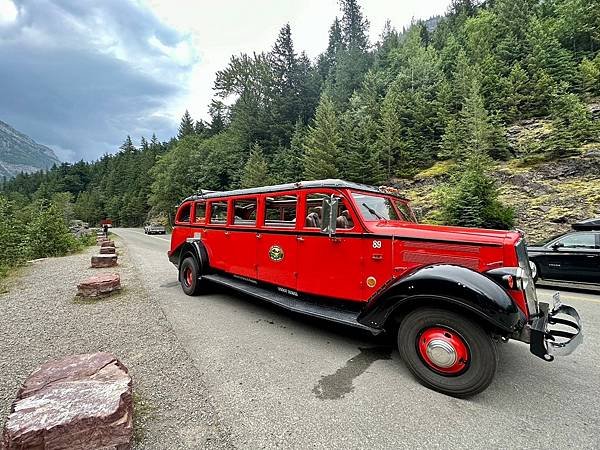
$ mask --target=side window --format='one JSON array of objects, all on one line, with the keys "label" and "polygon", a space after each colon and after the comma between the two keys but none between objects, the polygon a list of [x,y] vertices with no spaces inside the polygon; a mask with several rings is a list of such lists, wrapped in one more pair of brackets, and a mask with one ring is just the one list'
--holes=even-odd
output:
[{"label": "side window", "polygon": [[265,210],[264,223],[265,227],[274,227],[295,228],[296,224],[297,204],[297,195],[281,195],[279,196],[271,196],[265,197]]},{"label": "side window", "polygon": [[195,205],[195,215],[194,222],[197,223],[204,223],[206,218],[206,202],[202,201],[203,202],[197,202]]},{"label": "side window", "polygon": [[565,248],[577,248],[592,249],[596,248],[595,242],[595,238],[594,234],[588,233],[574,233],[558,240],[557,243],[563,244]]},{"label": "side window", "polygon": [[[305,222],[305,227],[310,228],[320,228],[322,221],[322,202],[324,198],[332,196],[330,193],[314,193],[307,195],[306,201]],[[354,228],[354,222],[344,199],[340,197],[338,204],[338,208],[336,224],[336,229],[350,229]]]},{"label": "side window", "polygon": [[251,226],[256,225],[257,201],[256,197],[251,199],[245,199],[235,200],[233,203],[234,218],[233,223],[236,225],[247,225]]},{"label": "side window", "polygon": [[191,203],[186,203],[179,208],[176,221],[179,222],[185,223],[189,223],[190,219],[191,207]]},{"label": "side window", "polygon": [[211,212],[210,221],[211,224],[227,224],[227,208],[228,204],[227,201],[215,201],[210,203],[210,209]]}]

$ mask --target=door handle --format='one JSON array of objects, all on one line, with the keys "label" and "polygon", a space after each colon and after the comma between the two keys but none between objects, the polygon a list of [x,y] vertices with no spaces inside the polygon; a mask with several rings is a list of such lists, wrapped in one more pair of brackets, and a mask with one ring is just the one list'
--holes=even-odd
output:
[{"label": "door handle", "polygon": [[259,239],[263,236],[259,233],[257,233],[256,236],[257,239]]},{"label": "door handle", "polygon": [[304,241],[304,238],[302,236],[298,236],[296,237],[297,241],[302,242]]},{"label": "door handle", "polygon": [[229,236],[230,234],[230,232],[229,231],[225,231],[224,234],[225,236]]},{"label": "door handle", "polygon": [[342,239],[337,237],[332,237],[330,238],[333,243],[341,243],[342,241]]}]

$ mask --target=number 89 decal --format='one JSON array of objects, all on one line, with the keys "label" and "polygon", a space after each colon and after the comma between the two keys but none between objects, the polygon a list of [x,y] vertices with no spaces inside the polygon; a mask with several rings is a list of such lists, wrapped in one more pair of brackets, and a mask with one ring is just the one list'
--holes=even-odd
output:
[{"label": "number 89 decal", "polygon": [[380,249],[382,246],[382,242],[379,240],[373,240],[372,243],[372,247],[375,249]]}]

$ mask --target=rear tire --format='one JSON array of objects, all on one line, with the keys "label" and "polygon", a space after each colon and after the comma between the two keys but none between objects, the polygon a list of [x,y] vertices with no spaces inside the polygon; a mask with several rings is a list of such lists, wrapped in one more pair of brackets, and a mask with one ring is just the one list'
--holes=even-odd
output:
[{"label": "rear tire", "polygon": [[472,396],[485,390],[494,378],[498,357],[496,347],[490,335],[477,323],[462,315],[447,310],[435,308],[420,308],[409,313],[402,321],[399,328],[397,341],[400,354],[409,369],[422,384],[441,393],[460,398]]},{"label": "rear tire", "polygon": [[181,262],[179,269],[179,280],[182,288],[185,294],[190,296],[194,296],[199,294],[203,291],[202,286],[203,284],[200,278],[200,271],[198,263],[193,256],[188,256]]}]

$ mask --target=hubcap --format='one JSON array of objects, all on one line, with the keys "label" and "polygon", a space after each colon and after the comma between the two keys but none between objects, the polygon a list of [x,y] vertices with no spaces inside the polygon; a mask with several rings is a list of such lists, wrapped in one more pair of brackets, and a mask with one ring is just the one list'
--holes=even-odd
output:
[{"label": "hubcap", "polygon": [[467,345],[458,333],[443,327],[432,327],[424,330],[420,333],[418,340],[418,350],[421,357],[428,367],[437,372],[448,375],[456,375],[466,369],[469,358],[469,351]]},{"label": "hubcap", "polygon": [[191,269],[187,268],[186,268],[184,272],[184,276],[186,283],[187,286],[191,286],[193,282],[193,277]]},{"label": "hubcap", "polygon": [[531,262],[530,263],[531,275],[534,280],[537,275],[537,267],[535,263]]}]

